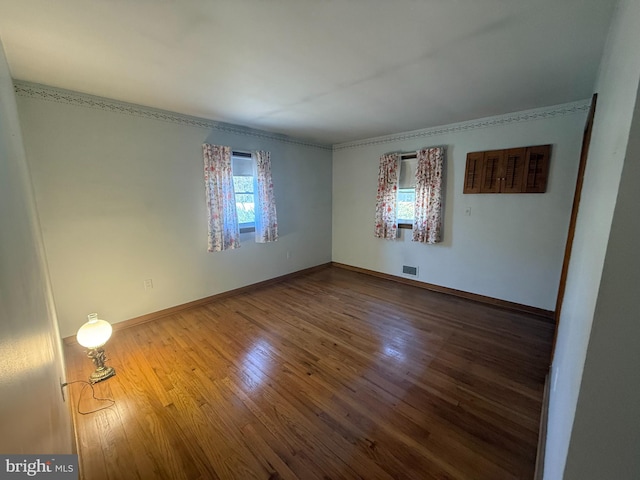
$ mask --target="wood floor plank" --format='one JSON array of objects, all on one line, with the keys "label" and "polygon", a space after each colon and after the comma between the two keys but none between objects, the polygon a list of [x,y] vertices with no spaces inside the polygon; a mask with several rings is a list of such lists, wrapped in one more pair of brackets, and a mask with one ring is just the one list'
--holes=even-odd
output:
[{"label": "wood floor plank", "polygon": [[[113,397],[114,406],[88,415],[73,414],[83,479],[284,479],[288,480],[341,479],[442,479],[473,480],[527,479],[533,476],[544,382],[554,327],[534,316],[506,310],[337,268],[328,268],[207,304],[116,332],[106,347],[109,362],[117,369],[117,376],[96,385],[96,395]],[[68,379],[86,379],[92,368],[80,346],[66,346]],[[92,399],[89,391],[75,384],[70,390],[69,404],[91,410],[105,404]]]}]

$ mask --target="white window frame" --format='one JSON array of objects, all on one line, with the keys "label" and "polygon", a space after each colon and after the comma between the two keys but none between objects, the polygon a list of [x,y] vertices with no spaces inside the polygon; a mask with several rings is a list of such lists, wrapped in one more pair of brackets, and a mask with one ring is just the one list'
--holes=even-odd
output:
[{"label": "white window frame", "polygon": [[[411,225],[412,227],[415,217],[411,218],[404,218],[398,215],[397,216],[396,221],[398,225]],[[398,188],[397,193],[398,197],[402,193],[413,193],[413,200],[415,205],[415,187],[411,188]],[[397,197],[396,201],[396,206],[398,212],[399,210],[398,206],[400,202]]]},{"label": "white window frame", "polygon": [[[245,194],[252,194],[254,198],[254,221],[241,223],[238,217],[238,225],[241,234],[246,233],[255,232],[255,226],[256,184],[255,170],[253,157],[251,153],[239,150],[232,150],[231,158],[232,168],[232,176],[234,172],[237,168],[236,159],[241,159],[244,161],[248,159],[251,160],[252,168],[252,172],[251,177],[253,181],[253,192],[236,192],[234,187],[234,195]],[[248,175],[240,175],[243,176],[250,176]]]},{"label": "white window frame", "polygon": [[400,159],[399,183],[396,195],[396,222],[399,228],[413,228],[414,218],[402,218],[398,215],[398,197],[400,193],[409,193],[413,192],[414,203],[415,201],[415,170],[417,162],[417,156],[415,153],[401,154]]}]

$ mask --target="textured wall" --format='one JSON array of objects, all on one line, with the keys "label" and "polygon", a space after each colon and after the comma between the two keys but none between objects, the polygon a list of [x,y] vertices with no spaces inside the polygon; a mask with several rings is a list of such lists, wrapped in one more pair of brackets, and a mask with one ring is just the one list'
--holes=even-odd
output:
[{"label": "textured wall", "polygon": [[[629,143],[640,74],[640,54],[635,46],[640,42],[640,4],[633,0],[624,0],[619,3],[602,60],[596,89],[598,101],[572,255],[552,370],[545,472],[545,479],[555,480],[563,477],[567,463],[566,478],[585,479],[613,478],[617,479],[638,478],[638,428],[639,422],[637,361],[638,341],[637,270],[637,224],[630,220],[637,215],[637,185],[620,182],[624,165],[626,179],[637,179],[638,147]],[[575,412],[579,397],[582,410]],[[635,429],[636,435],[627,435],[628,429]],[[637,124],[631,135],[638,138]],[[635,475],[629,474],[635,462]]]},{"label": "textured wall", "polygon": [[[333,203],[333,260],[339,262],[400,276],[403,264],[418,266],[421,281],[549,310],[554,309],[565,244],[586,112],[575,104],[561,106],[398,135],[338,146],[334,152]],[[412,243],[410,230],[403,230],[400,240],[390,241],[373,238],[373,225],[379,156],[385,152],[415,150],[423,146],[446,145],[444,224],[443,243],[433,245]],[[552,143],[551,164],[547,192],[543,194],[462,194],[467,152],[471,152]],[[471,208],[471,216],[464,215],[467,208]]]},{"label": "textured wall", "polygon": [[[100,98],[82,102],[80,96],[64,94],[67,100],[60,101],[56,91],[47,89],[48,94],[40,97],[19,95],[18,104],[49,263],[54,294],[63,337],[73,335],[89,313],[95,311],[103,318],[113,323],[331,261],[331,149],[297,143],[268,134],[237,128],[212,128],[211,122],[189,123],[182,117],[163,114],[156,118],[140,107],[119,108],[117,104]],[[280,238],[276,243],[256,244],[250,234],[243,235],[241,248],[217,253],[207,253],[207,227],[203,172],[202,147],[203,142],[222,144],[243,150],[261,149],[270,151],[279,225]],[[154,289],[144,291],[144,279],[153,279]]]},{"label": "textured wall", "polygon": [[579,480],[608,478],[625,479],[640,479],[640,369],[640,349],[638,345],[640,338],[640,303],[638,299],[638,287],[640,283],[640,256],[636,253],[640,239],[640,217],[636,209],[640,203],[640,191],[636,186],[640,175],[640,109],[637,103],[611,228],[583,374],[564,478]]},{"label": "textured wall", "polygon": [[0,42],[0,327],[0,453],[71,453],[72,445],[70,418],[60,392],[60,379],[65,377],[55,312],[51,296],[47,270],[20,129],[11,77]]}]

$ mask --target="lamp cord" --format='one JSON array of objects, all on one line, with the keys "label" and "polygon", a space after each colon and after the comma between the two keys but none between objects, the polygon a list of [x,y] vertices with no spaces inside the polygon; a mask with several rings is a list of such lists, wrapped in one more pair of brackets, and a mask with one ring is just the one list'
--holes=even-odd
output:
[{"label": "lamp cord", "polygon": [[[108,398],[102,398],[96,397],[95,392],[94,386],[92,383],[82,380],[77,380],[75,381],[67,382],[60,385],[63,387],[73,384],[80,383],[85,384],[79,394],[76,411],[80,414],[85,415],[97,412],[104,409],[109,408],[115,405],[115,400]],[[88,385],[91,387],[92,394],[92,398],[97,401],[107,401],[112,402],[105,406],[92,410],[84,412],[80,410],[80,403],[82,395]]]}]

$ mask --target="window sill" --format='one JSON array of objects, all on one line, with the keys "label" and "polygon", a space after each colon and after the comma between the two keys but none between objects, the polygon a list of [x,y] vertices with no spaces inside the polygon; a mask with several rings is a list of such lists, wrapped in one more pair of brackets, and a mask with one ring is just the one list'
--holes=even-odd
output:
[{"label": "window sill", "polygon": [[255,227],[251,226],[253,227],[241,227],[239,230],[240,233],[248,233],[255,232]]},{"label": "window sill", "polygon": [[410,223],[400,223],[396,226],[401,229],[412,229],[413,227],[414,226]]}]

